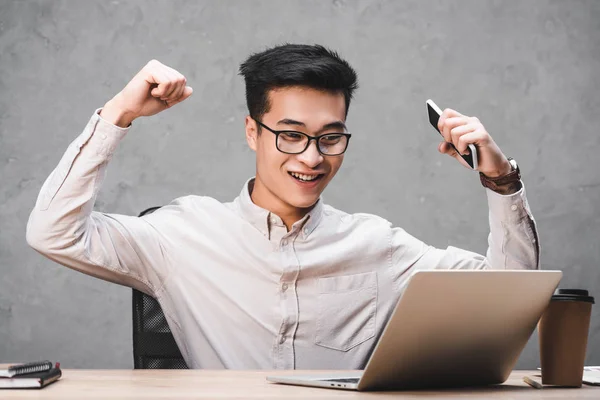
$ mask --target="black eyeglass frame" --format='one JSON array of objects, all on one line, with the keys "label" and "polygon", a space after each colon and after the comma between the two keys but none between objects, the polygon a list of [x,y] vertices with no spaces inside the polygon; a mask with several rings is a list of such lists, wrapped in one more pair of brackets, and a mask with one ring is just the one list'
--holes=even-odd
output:
[{"label": "black eyeglass frame", "polygon": [[[327,133],[317,136],[312,136],[302,132],[291,130],[274,130],[270,128],[258,120],[255,119],[258,125],[266,129],[276,135],[276,146],[277,150],[283,153],[288,154],[300,154],[304,152],[309,147],[312,140],[315,140],[317,145],[317,149],[319,153],[325,156],[337,156],[341,155],[345,153],[347,149],[352,135],[348,133],[339,132]],[[304,136],[308,138],[305,148],[301,151],[292,153],[284,151],[279,148],[278,141],[279,135],[283,133],[291,133],[298,134]],[[319,139],[325,136],[329,136],[332,135],[339,135],[347,137],[345,149],[339,153],[334,154],[330,154],[322,152],[319,145]]]}]

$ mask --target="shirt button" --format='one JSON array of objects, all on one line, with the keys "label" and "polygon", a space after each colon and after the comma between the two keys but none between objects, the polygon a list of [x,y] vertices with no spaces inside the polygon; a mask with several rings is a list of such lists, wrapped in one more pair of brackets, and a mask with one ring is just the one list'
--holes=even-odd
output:
[{"label": "shirt button", "polygon": [[304,228],[303,232],[304,232],[305,235],[307,235],[309,230],[307,229],[309,228]]},{"label": "shirt button", "polygon": [[511,210],[514,211],[516,211],[518,207],[516,207],[518,206],[514,204],[511,206]]},{"label": "shirt button", "polygon": [[107,135],[106,134],[102,134],[101,137],[104,141],[107,137]]},{"label": "shirt button", "polygon": [[282,286],[281,290],[283,291],[281,292],[285,292],[288,288],[288,284],[286,283],[285,282]]},{"label": "shirt button", "polygon": [[272,224],[276,224],[277,220],[276,222],[276,218],[272,217],[271,218],[270,220]]},{"label": "shirt button", "polygon": [[281,336],[280,340],[279,341],[280,345],[281,344],[285,343],[286,339],[286,338],[285,336]]}]

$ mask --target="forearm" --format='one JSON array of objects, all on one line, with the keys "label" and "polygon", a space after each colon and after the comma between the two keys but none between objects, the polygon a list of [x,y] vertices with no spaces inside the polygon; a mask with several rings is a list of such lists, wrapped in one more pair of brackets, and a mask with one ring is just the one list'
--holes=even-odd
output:
[{"label": "forearm", "polygon": [[107,102],[100,112],[100,116],[107,122],[118,127],[123,128],[128,128],[131,124],[135,118],[131,113],[127,112],[125,107],[121,105],[122,100],[118,94],[114,98]]}]

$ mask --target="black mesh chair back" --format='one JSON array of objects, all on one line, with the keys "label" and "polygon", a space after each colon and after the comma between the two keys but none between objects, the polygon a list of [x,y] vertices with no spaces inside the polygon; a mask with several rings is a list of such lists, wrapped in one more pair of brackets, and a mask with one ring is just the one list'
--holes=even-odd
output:
[{"label": "black mesh chair back", "polygon": [[[135,289],[132,289],[133,323],[133,343],[134,365],[134,369],[189,369],[177,345],[160,306],[156,299],[146,294]],[[140,217],[156,210],[161,207],[152,207],[140,213]]]}]

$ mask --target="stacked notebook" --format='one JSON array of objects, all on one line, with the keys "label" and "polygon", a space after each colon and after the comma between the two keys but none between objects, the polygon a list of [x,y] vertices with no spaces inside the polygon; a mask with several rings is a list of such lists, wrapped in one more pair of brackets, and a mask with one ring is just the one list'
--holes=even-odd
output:
[{"label": "stacked notebook", "polygon": [[60,369],[60,364],[53,365],[50,361],[43,361],[41,362],[36,362],[11,366],[6,369],[0,369],[0,389],[35,388],[42,388],[56,381],[61,377],[62,373]]}]

